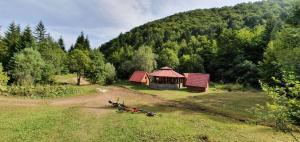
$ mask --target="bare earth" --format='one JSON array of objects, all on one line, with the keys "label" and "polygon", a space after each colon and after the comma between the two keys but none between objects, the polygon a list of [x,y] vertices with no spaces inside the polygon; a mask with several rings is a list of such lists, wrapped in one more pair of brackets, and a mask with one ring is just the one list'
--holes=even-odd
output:
[{"label": "bare earth", "polygon": [[120,103],[124,101],[125,104],[133,107],[138,106],[146,105],[151,106],[151,104],[155,104],[164,102],[164,100],[154,96],[142,94],[121,87],[111,86],[109,87],[97,88],[97,94],[90,95],[86,96],[79,96],[62,98],[52,99],[36,99],[36,100],[28,98],[28,99],[12,97],[8,97],[0,96],[0,106],[24,106],[24,107],[28,106],[32,107],[36,106],[37,107],[41,105],[57,106],[66,107],[79,107],[83,111],[90,112],[98,115],[102,115],[106,113],[114,111],[108,102],[109,100],[116,101],[118,98]]}]

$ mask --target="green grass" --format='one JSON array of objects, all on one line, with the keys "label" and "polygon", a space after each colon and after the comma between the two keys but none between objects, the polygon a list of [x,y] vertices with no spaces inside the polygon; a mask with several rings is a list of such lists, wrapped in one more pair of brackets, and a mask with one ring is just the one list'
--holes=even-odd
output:
[{"label": "green grass", "polygon": [[[129,89],[148,94],[155,95],[167,100],[176,101],[188,107],[191,106],[197,109],[211,113],[219,114],[240,120],[248,120],[254,117],[251,109],[256,106],[256,104],[264,105],[271,99],[267,95],[262,92],[257,90],[251,89],[246,92],[244,88],[236,89],[232,89],[233,91],[228,91],[219,85],[215,85],[211,87],[207,93],[192,92],[185,88],[178,90],[156,90],[150,89],[146,86],[140,85],[136,85],[124,82],[117,84],[124,87]],[[226,88],[239,88],[235,86],[237,85],[231,86],[227,85]]]},{"label": "green grass", "polygon": [[[143,114],[118,113],[113,110],[100,115],[94,112],[99,111],[97,107],[93,108],[95,111],[87,111],[85,104],[58,106],[48,104],[42,100],[37,100],[43,102],[32,105],[19,106],[15,103],[4,103],[0,104],[0,141],[31,142],[56,141],[59,142],[73,141],[77,142],[81,141],[130,142],[151,141],[156,142],[164,141],[179,142],[200,142],[212,141],[229,142],[235,141],[250,142],[293,142],[293,137],[286,133],[279,132],[270,127],[241,122],[236,120],[240,118],[250,118],[251,114],[246,110],[256,104],[262,104],[269,99],[261,92],[257,91],[234,91],[230,92],[217,88],[212,88],[210,92],[206,93],[195,93],[184,90],[168,90],[164,91],[147,89],[146,87],[127,84],[117,84],[140,92],[156,95],[168,101],[177,103],[179,106],[172,106],[157,104],[137,106],[157,113],[156,117],[148,117]],[[78,86],[82,89],[83,95],[92,95],[98,86],[90,85]],[[21,98],[8,97],[1,100],[12,99],[16,102],[18,100],[23,103],[32,100]],[[300,134],[294,133],[299,139]],[[94,102],[88,105],[98,105]]]},{"label": "green grass", "polygon": [[65,75],[58,75],[54,76],[54,82],[58,83],[71,84],[76,84],[76,80],[73,79],[76,78],[76,74],[67,74]]},{"label": "green grass", "polygon": [[251,141],[255,142],[264,141],[276,142],[287,141],[293,141],[292,137],[287,134],[277,132],[270,127],[250,125],[219,116],[213,116],[201,113],[195,113],[191,111],[180,111],[171,109],[166,112],[160,112],[158,116],[150,118],[142,114],[120,113],[110,113],[104,116],[99,116],[89,113],[81,111],[80,107],[52,107],[45,105],[37,107],[0,107],[0,141],[18,141],[22,142],[49,141],[109,141],[116,142],[121,141],[125,142],[144,141],[185,141],[189,142],[202,140],[206,137],[212,141]]},{"label": "green grass", "polygon": [[136,85],[126,82],[118,82],[117,86],[118,85],[127,88],[131,90],[140,92],[142,93],[156,95],[162,98],[169,100],[179,100],[188,97],[197,96],[202,94],[197,92],[192,92],[186,89],[174,90],[159,90],[151,89],[146,86],[142,85]]}]

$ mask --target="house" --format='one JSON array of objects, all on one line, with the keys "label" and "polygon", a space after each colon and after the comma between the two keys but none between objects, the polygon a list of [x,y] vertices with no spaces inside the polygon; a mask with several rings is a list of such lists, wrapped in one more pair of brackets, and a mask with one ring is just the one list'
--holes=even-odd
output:
[{"label": "house", "polygon": [[210,76],[209,74],[197,73],[184,73],[185,79],[184,86],[185,86],[189,89],[197,91],[204,92],[208,91],[209,88]]},{"label": "house", "polygon": [[162,68],[153,72],[149,74],[150,78],[150,88],[157,89],[177,89],[181,88],[182,85],[185,79],[186,78],[182,75],[174,71],[172,68],[168,67],[162,67]]},{"label": "house", "polygon": [[131,76],[129,80],[129,82],[136,84],[140,84],[149,85],[149,74],[147,72],[141,71],[135,71]]}]

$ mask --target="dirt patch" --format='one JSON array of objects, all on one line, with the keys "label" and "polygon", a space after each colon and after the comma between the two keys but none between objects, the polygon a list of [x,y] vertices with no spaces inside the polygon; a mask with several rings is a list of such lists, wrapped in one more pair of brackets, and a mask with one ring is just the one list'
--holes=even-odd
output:
[{"label": "dirt patch", "polygon": [[30,106],[38,106],[47,104],[47,101],[43,100],[36,100],[28,98],[28,99],[23,98],[19,98],[11,97],[0,96],[0,106],[25,106],[23,107]]},{"label": "dirt patch", "polygon": [[79,107],[81,111],[89,112],[94,114],[101,115],[111,112],[116,111],[112,109],[108,101],[110,100],[114,101],[119,100],[120,103],[124,102],[126,105],[134,107],[143,106],[150,106],[155,104],[159,104],[165,101],[155,96],[148,95],[129,90],[125,88],[113,86],[108,87],[102,87],[96,88],[98,93],[84,96],[79,96],[63,98],[49,99],[38,99],[36,100],[28,98],[5,97],[0,96],[0,106],[34,106],[47,105],[51,106],[70,107]]},{"label": "dirt patch", "polygon": [[78,96],[76,97],[59,99],[51,100],[49,104],[53,106],[63,106],[67,107],[78,106],[84,111],[92,112],[93,113],[99,115],[114,111],[113,109],[112,111],[110,104],[108,104],[109,99],[110,100],[114,101],[119,100],[119,102],[123,102],[127,105],[131,106],[152,105],[150,104],[162,103],[160,102],[164,101],[157,97],[149,95],[139,93],[120,87],[111,86],[109,87],[101,88],[97,88],[97,94],[96,94],[89,96]]}]

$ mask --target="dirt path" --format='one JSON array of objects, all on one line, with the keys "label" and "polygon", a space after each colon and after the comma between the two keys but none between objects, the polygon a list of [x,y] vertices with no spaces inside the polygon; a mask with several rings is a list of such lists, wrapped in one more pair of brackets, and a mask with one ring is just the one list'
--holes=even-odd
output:
[{"label": "dirt path", "polygon": [[153,96],[135,92],[121,87],[111,86],[109,87],[97,88],[97,94],[84,96],[79,96],[62,98],[52,99],[38,99],[36,100],[28,98],[7,97],[0,97],[0,106],[12,106],[37,107],[41,105],[57,106],[64,107],[79,107],[83,111],[91,112],[97,114],[103,114],[112,111],[110,104],[107,104],[109,100],[115,101],[119,98],[119,102],[123,102],[130,106],[136,106],[149,105],[157,103],[164,102],[160,98]]}]

